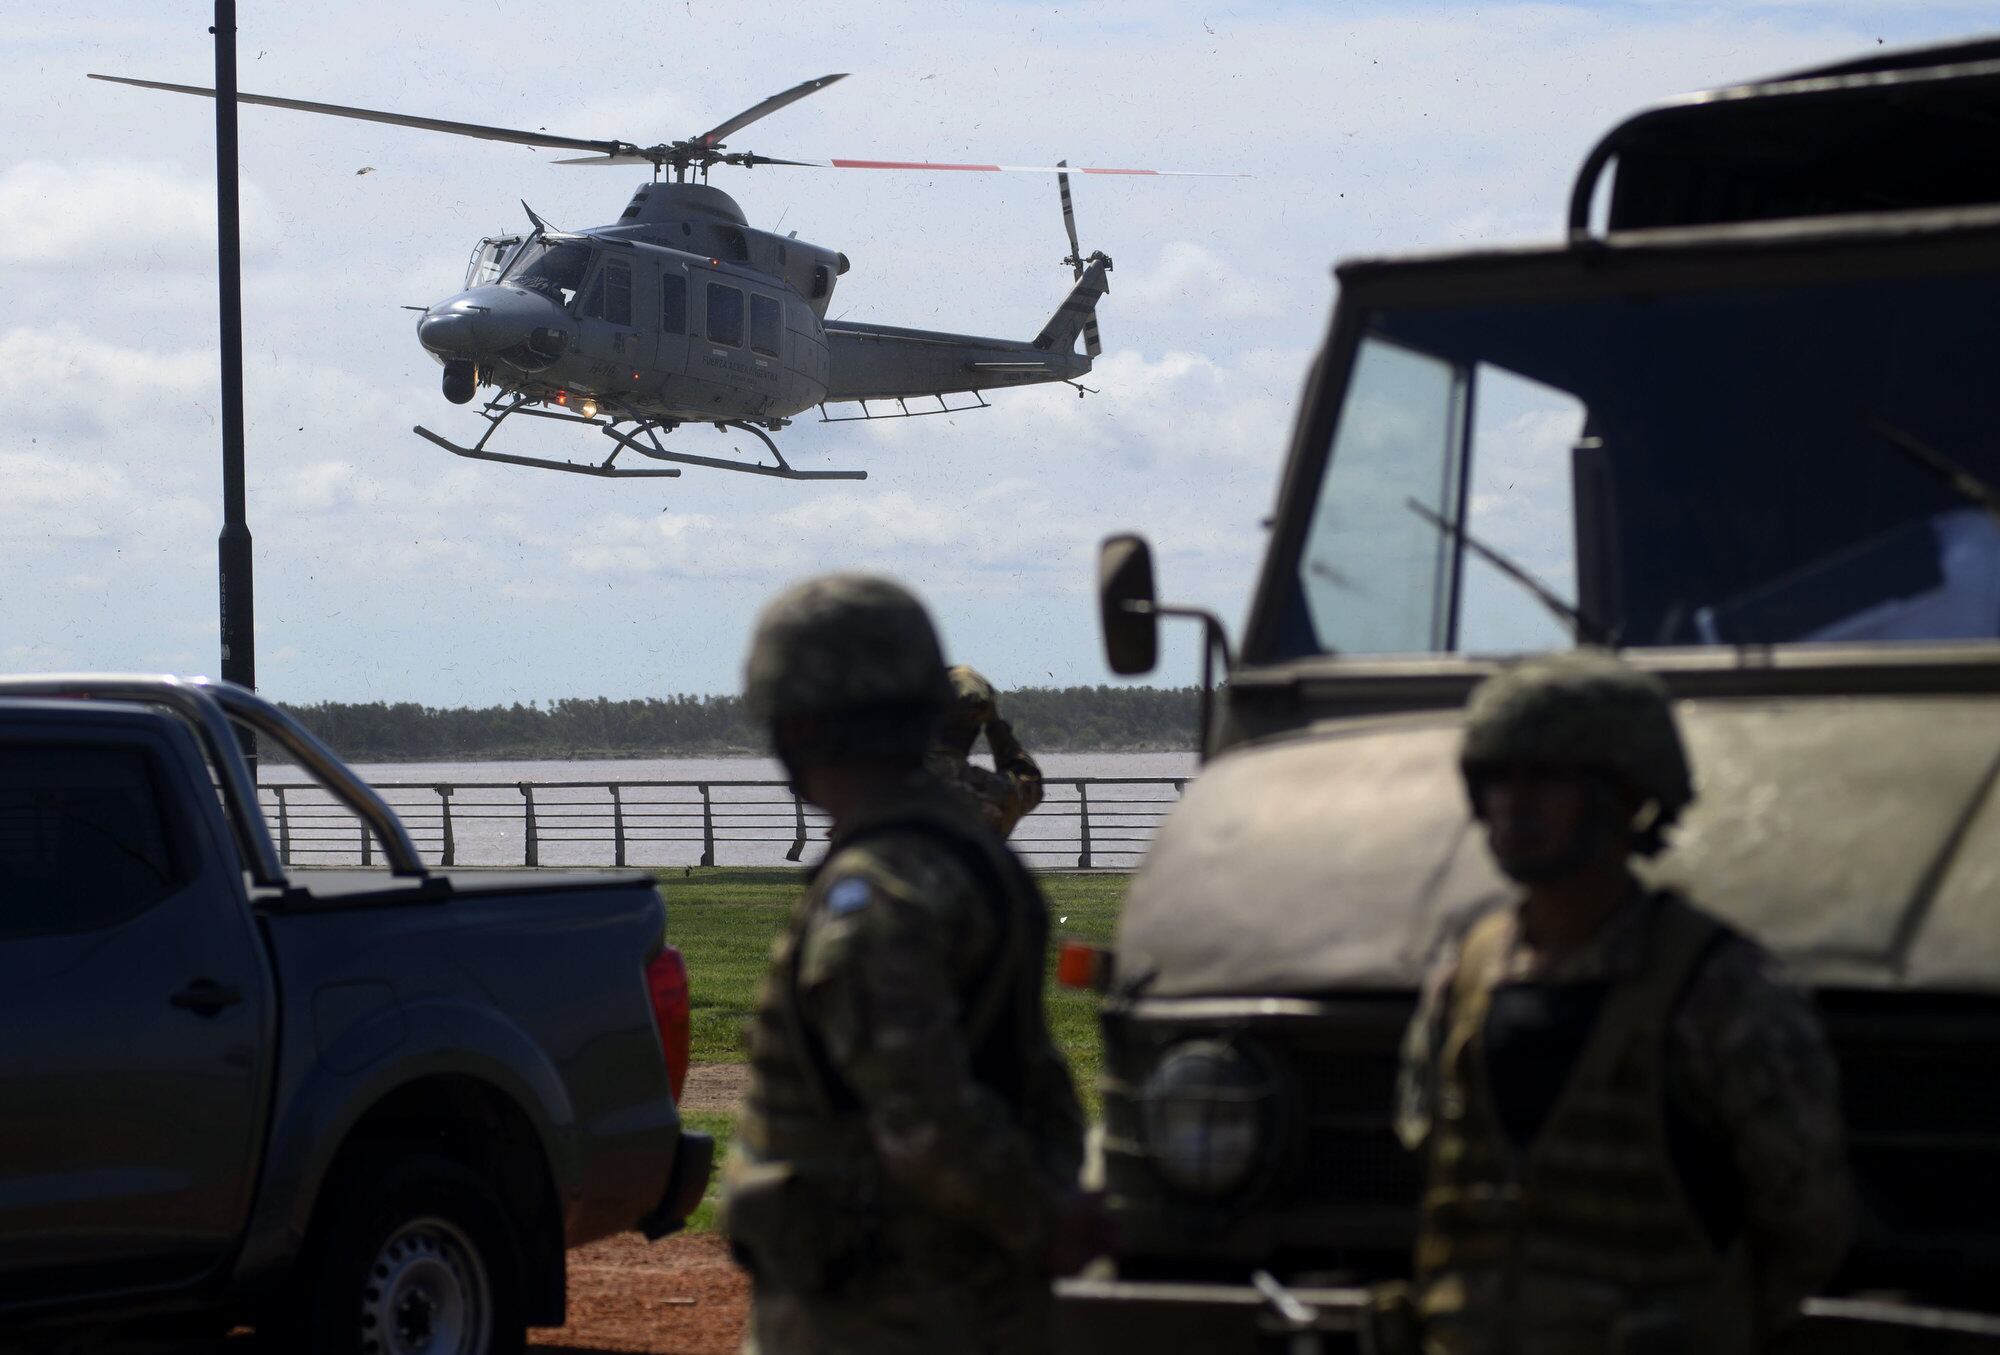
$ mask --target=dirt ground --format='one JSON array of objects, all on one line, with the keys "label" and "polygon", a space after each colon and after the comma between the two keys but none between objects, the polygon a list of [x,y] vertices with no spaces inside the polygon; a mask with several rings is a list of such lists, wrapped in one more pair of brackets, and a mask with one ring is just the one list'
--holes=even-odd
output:
[{"label": "dirt ground", "polygon": [[695,1064],[689,1070],[686,1084],[678,1104],[682,1111],[732,1114],[737,1111],[748,1083],[748,1064],[742,1062]]},{"label": "dirt ground", "polygon": [[741,1341],[748,1296],[747,1278],[732,1262],[722,1239],[712,1234],[680,1235],[652,1245],[630,1233],[574,1251],[569,1257],[569,1324],[560,1330],[537,1333],[530,1347],[547,1355],[598,1355],[610,1352],[646,1352],[652,1355],[733,1355]]}]

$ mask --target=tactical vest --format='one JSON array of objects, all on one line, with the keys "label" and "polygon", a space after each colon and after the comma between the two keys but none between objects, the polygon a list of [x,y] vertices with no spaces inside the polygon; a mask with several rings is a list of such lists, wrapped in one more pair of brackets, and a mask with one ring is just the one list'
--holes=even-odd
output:
[{"label": "tactical vest", "polygon": [[[842,823],[828,847],[827,862],[854,843],[891,831],[915,831],[933,840],[965,866],[993,914],[996,949],[962,996],[960,1029],[972,1056],[972,1075],[1014,1106],[1028,1098],[1028,1066],[1042,1039],[1042,957],[1048,948],[1048,906],[1027,867],[942,787],[927,779]],[[775,944],[750,1028],[750,1090],[736,1132],[746,1148],[763,1161],[851,1161],[871,1154],[863,1111],[803,1015],[798,982],[800,947],[813,902],[808,888]]]},{"label": "tactical vest", "polygon": [[1483,1031],[1494,991],[1503,973],[1512,918],[1503,911],[1488,915],[1468,932],[1453,981],[1417,1243],[1416,1272],[1425,1348],[1434,1355],[1594,1355],[1633,1350],[1735,1355],[1751,1348],[1753,1311],[1747,1253],[1739,1241],[1720,1255],[1687,1199],[1670,1154],[1663,1108],[1664,1055],[1669,1021],[1695,969],[1722,926],[1669,894],[1653,901],[1643,968],[1611,987],[1573,1069],[1547,1118],[1525,1150],[1516,1147],[1498,1117],[1483,1050]]}]

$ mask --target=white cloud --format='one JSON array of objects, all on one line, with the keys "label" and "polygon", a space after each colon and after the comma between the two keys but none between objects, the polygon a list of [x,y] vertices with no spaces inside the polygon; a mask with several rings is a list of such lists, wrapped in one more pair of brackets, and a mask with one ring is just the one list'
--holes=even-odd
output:
[{"label": "white cloud", "polygon": [[[546,12],[507,0],[478,20],[382,0],[271,10],[243,40],[242,80],[256,91],[592,137],[683,137],[796,80],[834,69],[855,75],[730,139],[768,155],[1090,162],[1247,171],[1251,179],[1076,180],[1079,233],[1120,261],[1101,315],[1107,350],[1082,401],[1065,387],[999,392],[987,411],[880,426],[798,424],[778,436],[794,465],[869,469],[865,484],[787,484],[692,469],[679,481],[608,482],[459,461],[412,437],[418,421],[465,440],[482,426],[445,404],[405,311],[453,291],[475,238],[521,225],[520,198],[572,228],[613,220],[645,171],[555,169],[549,152],[262,108],[242,118],[250,499],[266,677],[280,696],[438,699],[729,688],[751,611],[780,580],[835,565],[890,569],[934,595],[956,645],[1021,678],[1101,679],[1089,594],[1096,539],[1124,527],[1153,536],[1165,593],[1240,616],[1309,357],[1324,333],[1336,257],[1555,233],[1575,162],[1613,119],[1668,94],[1962,27],[1960,7],[1765,2],[1752,11],[1665,5],[1247,5],[1207,13],[1115,0],[1077,10],[885,0],[870,8],[782,3],[756,11],[699,0],[604,19],[647,35],[607,77],[599,46],[549,43]],[[82,23],[40,24],[0,101],[13,161],[0,163],[1,257],[17,276],[1,338],[0,636],[79,664],[213,663],[217,412],[210,104],[82,81],[82,69],[204,81],[206,35],[133,0],[115,0]],[[1028,337],[1071,285],[1053,183],[1028,176],[850,174],[774,168],[718,179],[750,216],[851,256],[833,308],[858,319]],[[495,439],[501,449],[581,459],[599,440],[538,422]],[[687,52],[755,49],[756,67],[706,69]],[[687,427],[669,445],[727,455],[730,437]]]},{"label": "white cloud", "polygon": [[[70,165],[29,159],[0,169],[0,217],[8,226],[0,235],[0,263],[27,265],[87,264],[94,270],[147,271],[164,267],[213,266],[216,246],[216,194],[214,180],[191,176],[177,167],[99,160]],[[256,256],[278,238],[269,198],[256,183],[239,183],[241,237],[246,256]]]}]

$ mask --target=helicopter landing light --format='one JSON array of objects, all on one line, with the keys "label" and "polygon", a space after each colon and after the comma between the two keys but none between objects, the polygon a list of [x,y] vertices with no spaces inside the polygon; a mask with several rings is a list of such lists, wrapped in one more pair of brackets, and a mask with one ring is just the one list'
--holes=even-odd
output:
[{"label": "helicopter landing light", "polygon": [[598,412],[598,405],[595,399],[586,397],[580,403],[578,408],[583,417],[587,419],[595,418]]}]

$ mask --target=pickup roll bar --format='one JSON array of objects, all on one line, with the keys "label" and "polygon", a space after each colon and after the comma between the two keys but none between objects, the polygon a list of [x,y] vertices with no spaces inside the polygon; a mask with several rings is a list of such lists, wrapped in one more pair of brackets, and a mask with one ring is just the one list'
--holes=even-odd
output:
[{"label": "pickup roll bar", "polygon": [[192,726],[218,776],[234,833],[255,884],[281,888],[288,882],[256,797],[256,790],[236,744],[231,721],[272,738],[376,835],[395,875],[425,878],[430,874],[403,825],[383,799],[307,729],[249,689],[227,681],[148,674],[54,674],[42,676],[0,678],[0,696],[35,696],[123,701],[165,707]]}]

